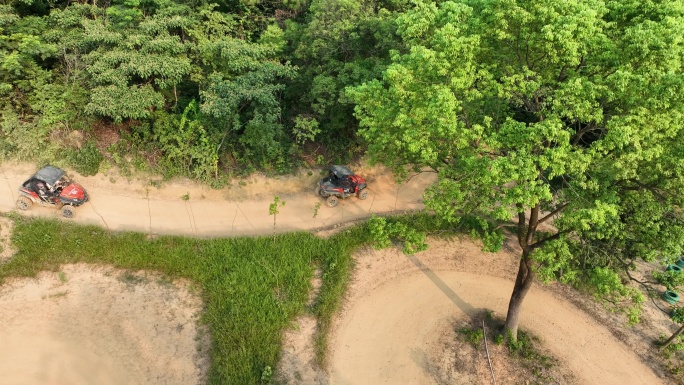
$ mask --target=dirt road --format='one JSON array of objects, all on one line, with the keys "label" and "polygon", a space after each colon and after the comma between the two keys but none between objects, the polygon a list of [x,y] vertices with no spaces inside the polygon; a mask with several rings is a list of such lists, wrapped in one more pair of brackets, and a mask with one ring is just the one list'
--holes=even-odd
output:
[{"label": "dirt road", "polygon": [[[92,177],[75,176],[75,181],[83,185],[91,196],[91,200],[77,209],[76,216],[73,220],[79,223],[99,225],[112,230],[131,230],[154,234],[190,235],[207,237],[269,234],[273,232],[273,217],[268,214],[269,205],[277,194],[286,203],[278,213],[276,231],[281,232],[316,229],[368,217],[374,213],[382,213],[394,211],[409,211],[423,208],[421,197],[422,191],[436,176],[431,173],[423,173],[400,185],[396,184],[390,174],[381,167],[357,170],[368,179],[370,195],[365,202],[354,197],[343,200],[334,208],[327,207],[324,201],[313,194],[316,181],[322,176],[318,173],[269,179],[262,177],[253,177],[233,183],[231,187],[215,190],[186,181],[158,183],[154,180],[127,180],[119,176],[108,176],[102,173]],[[0,211],[14,210],[18,187],[36,170],[35,166],[24,163],[5,163],[0,166],[4,182],[0,182]],[[35,206],[24,214],[51,217],[60,217],[56,209]],[[322,204],[314,218],[317,203]],[[161,188],[153,187],[161,183]]]}]

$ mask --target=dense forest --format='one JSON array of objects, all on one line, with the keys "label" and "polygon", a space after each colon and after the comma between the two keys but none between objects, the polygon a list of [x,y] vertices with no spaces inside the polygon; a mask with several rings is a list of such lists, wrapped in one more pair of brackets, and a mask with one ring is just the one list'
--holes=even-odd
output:
[{"label": "dense forest", "polygon": [[396,34],[395,15],[409,6],[408,0],[325,0],[301,1],[219,0],[94,0],[90,1],[38,0],[0,1],[0,155],[4,158],[34,159],[69,166],[84,174],[96,173],[102,161],[126,170],[137,168],[172,176],[187,176],[217,185],[227,177],[252,171],[286,172],[303,163],[345,162],[363,152],[355,133],[358,125],[353,114],[353,105],[345,95],[344,89],[378,77],[387,66],[391,50],[402,50]]}]

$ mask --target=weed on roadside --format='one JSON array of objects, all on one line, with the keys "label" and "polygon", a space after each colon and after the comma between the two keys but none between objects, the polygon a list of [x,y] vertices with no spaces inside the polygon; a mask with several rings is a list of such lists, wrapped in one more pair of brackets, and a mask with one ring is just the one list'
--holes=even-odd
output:
[{"label": "weed on roadside", "polygon": [[120,281],[129,285],[134,285],[142,283],[147,282],[147,278],[139,276],[129,271],[126,271],[118,277]]},{"label": "weed on roadside", "polygon": [[[371,241],[366,225],[355,226],[324,239],[305,232],[281,234],[276,236],[211,239],[198,239],[170,236],[148,237],[145,233],[111,232],[96,226],[85,226],[63,221],[7,215],[16,222],[12,240],[18,251],[13,259],[0,267],[0,282],[9,277],[32,277],[43,271],[59,272],[62,265],[76,263],[106,264],[125,271],[117,279],[132,285],[147,282],[144,271],[151,270],[161,273],[170,281],[180,278],[188,279],[200,291],[205,304],[199,324],[207,330],[197,337],[199,342],[208,337],[212,340],[209,354],[212,363],[207,384],[255,384],[272,380],[273,372],[265,369],[275,367],[280,356],[282,332],[298,315],[311,310],[318,320],[318,330],[314,342],[318,361],[324,363],[328,337],[334,315],[339,309],[353,272],[353,252]],[[313,305],[309,305],[312,288],[311,280],[316,269],[320,269],[321,285]],[[426,218],[419,223],[428,223]]]},{"label": "weed on roadside", "polygon": [[[505,383],[516,383],[523,378],[526,384],[559,384],[568,382],[568,374],[557,373],[557,360],[541,350],[541,341],[527,332],[519,330],[517,342],[512,342],[509,338],[508,343],[504,344],[504,337],[501,333],[504,323],[501,319],[495,317],[489,310],[478,315],[471,320],[462,323],[456,329],[456,340],[466,342],[474,351],[467,356],[476,355],[478,362],[488,362],[486,356],[489,351],[490,361],[497,361],[497,369],[495,375],[501,377],[497,381]],[[485,351],[485,335],[488,347]],[[487,371],[491,370],[487,365]]]}]

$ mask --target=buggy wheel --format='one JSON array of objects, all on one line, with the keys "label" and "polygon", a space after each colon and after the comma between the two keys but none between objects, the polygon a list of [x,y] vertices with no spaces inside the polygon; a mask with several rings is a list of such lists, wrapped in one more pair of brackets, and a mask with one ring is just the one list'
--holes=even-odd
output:
[{"label": "buggy wheel", "polygon": [[315,189],[315,194],[318,196],[322,196],[321,191],[321,189],[318,185]]},{"label": "buggy wheel", "polygon": [[326,202],[329,207],[335,207],[338,203],[338,199],[336,196],[332,195],[327,198]]},{"label": "buggy wheel", "polygon": [[73,218],[75,214],[75,209],[73,206],[69,205],[64,205],[61,210],[63,217],[68,218]]},{"label": "buggy wheel", "polygon": [[31,207],[33,203],[32,200],[27,197],[23,196],[21,196],[17,199],[16,203],[16,207],[21,210],[27,210]]},{"label": "buggy wheel", "polygon": [[358,193],[358,197],[360,200],[364,200],[368,198],[369,193],[367,189],[363,189]]}]

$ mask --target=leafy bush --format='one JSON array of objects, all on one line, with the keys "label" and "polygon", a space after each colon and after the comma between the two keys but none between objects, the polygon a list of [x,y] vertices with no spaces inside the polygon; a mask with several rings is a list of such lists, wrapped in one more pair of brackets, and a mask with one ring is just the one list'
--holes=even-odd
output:
[{"label": "leafy bush", "polygon": [[428,249],[427,248],[425,232],[419,231],[405,223],[388,221],[384,218],[373,216],[368,220],[368,228],[374,243],[374,247],[378,249],[389,247],[391,244],[391,239],[396,239],[403,243],[402,251],[407,254],[411,254]]},{"label": "leafy bush", "polygon": [[484,333],[482,329],[461,328],[457,331],[464,336],[467,341],[471,343],[474,347],[478,347],[482,342],[484,338]]},{"label": "leafy bush", "polygon": [[653,276],[656,281],[663,285],[669,290],[674,290],[679,287],[684,285],[684,273],[676,272],[672,270],[666,271],[657,271],[653,272]]},{"label": "leafy bush", "polygon": [[83,145],[79,150],[68,150],[67,156],[70,166],[79,173],[85,176],[93,175],[97,174],[101,161],[102,163],[103,157],[101,153],[93,140],[90,140]]}]

